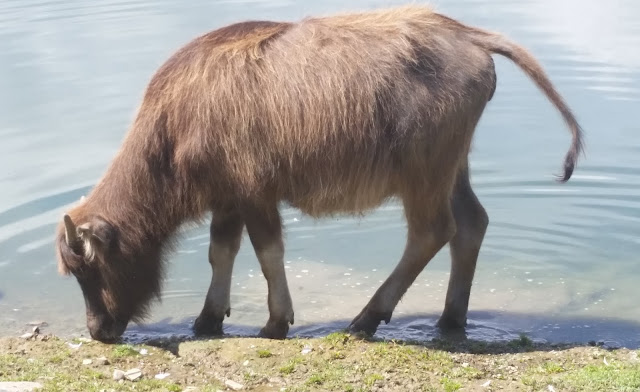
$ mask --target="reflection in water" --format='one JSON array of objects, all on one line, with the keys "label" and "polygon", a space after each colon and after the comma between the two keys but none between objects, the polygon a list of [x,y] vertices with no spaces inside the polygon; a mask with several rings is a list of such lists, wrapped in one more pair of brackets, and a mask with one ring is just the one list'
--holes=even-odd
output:
[{"label": "reflection in water", "polygon": [[[419,314],[395,318],[390,324],[381,326],[375,337],[386,339],[400,339],[418,341],[426,341],[436,338],[480,340],[493,342],[508,341],[518,338],[521,332],[525,332],[537,342],[557,343],[570,342],[584,344],[594,341],[601,342],[612,348],[623,346],[632,349],[640,348],[637,338],[640,323],[620,319],[574,318],[550,317],[546,315],[532,315],[528,313],[505,313],[473,311],[469,313],[470,321],[466,330],[444,334],[434,326],[440,314]],[[165,319],[156,323],[130,327],[123,339],[128,342],[135,343],[166,338],[193,339],[190,319],[178,321]],[[341,331],[349,324],[350,318],[317,323],[291,328],[290,335],[303,338],[325,336],[336,331]],[[235,324],[225,325],[225,334],[232,336],[256,336],[260,327]],[[505,329],[504,325],[516,326],[516,329]]]},{"label": "reflection in water", "polygon": [[615,0],[605,4],[597,0],[569,0],[561,2],[550,0],[528,0],[524,2],[512,3],[514,13],[531,22],[522,25],[522,30],[533,35],[538,35],[545,45],[556,45],[562,49],[553,55],[557,59],[567,59],[574,63],[563,78],[575,81],[609,99],[637,101],[640,95],[640,84],[635,76],[640,66],[640,53],[637,49],[640,45],[640,30],[637,22],[640,11],[634,0]]},{"label": "reflection in water", "polygon": [[640,28],[637,21],[640,11],[636,2],[632,0],[614,0],[604,4],[597,0],[566,0],[560,3],[552,0],[527,0],[517,3],[517,10],[523,18],[531,20],[531,23],[523,23],[523,30],[546,35],[545,43],[565,46],[573,52],[566,56],[574,56],[582,60],[611,66],[607,69],[613,74],[629,71],[636,71],[640,66],[640,53],[637,49],[640,44]]},{"label": "reflection in water", "polygon": [[[634,116],[640,99],[640,4],[631,0],[579,1],[526,0],[514,3],[497,0],[453,0],[439,6],[442,11],[466,22],[504,33],[533,50],[586,129],[587,154],[567,185],[554,184],[551,174],[557,172],[569,140],[561,118],[523,73],[505,59],[495,56],[499,86],[477,130],[471,159],[472,181],[492,220],[481,252],[471,302],[469,337],[503,340],[525,330],[537,338],[553,340],[614,340],[633,347],[639,344],[640,309],[636,305],[640,242],[636,235],[640,212],[640,141]],[[171,0],[152,2],[145,0],[61,3],[7,0],[0,3],[0,153],[3,169],[0,178],[0,334],[21,332],[27,321],[45,319],[54,333],[86,334],[83,299],[74,279],[57,277],[52,241],[54,228],[65,208],[88,192],[116,152],[152,72],[178,47],[206,30],[245,19],[296,20],[306,15],[379,6],[377,0],[360,0],[352,3],[296,1],[192,1],[187,5]],[[291,209],[282,210],[287,230],[287,268],[296,314],[294,333],[316,335],[345,327],[396,264],[405,242],[403,214],[397,203],[390,203],[363,219],[328,219],[315,222]],[[185,332],[201,308],[209,282],[210,269],[207,261],[208,233],[206,227],[189,228],[178,252],[172,257],[162,303],[156,306],[147,326],[131,326],[129,335]],[[448,278],[449,256],[446,248],[430,263],[400,304],[391,323],[380,328],[380,336],[433,338],[433,324],[442,307]],[[266,286],[251,248],[246,240],[239,254],[233,279],[231,333],[252,333],[266,320]]]}]

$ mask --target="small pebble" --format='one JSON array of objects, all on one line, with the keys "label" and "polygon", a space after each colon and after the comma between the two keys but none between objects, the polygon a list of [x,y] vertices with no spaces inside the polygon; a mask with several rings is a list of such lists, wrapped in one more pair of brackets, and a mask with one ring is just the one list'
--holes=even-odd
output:
[{"label": "small pebble", "polygon": [[245,360],[243,363],[243,367],[244,365],[245,367],[249,365],[250,361],[249,363],[249,360]]},{"label": "small pebble", "polygon": [[142,355],[148,355],[148,350],[143,348],[144,349],[142,349],[138,352]]},{"label": "small pebble", "polygon": [[610,350],[614,349],[618,349],[622,347],[621,346],[618,342],[612,341],[604,341],[601,346],[602,346],[602,348]]},{"label": "small pebble", "polygon": [[34,337],[34,333],[30,332],[26,333],[20,336],[20,338],[28,340]]},{"label": "small pebble", "polygon": [[105,357],[100,357],[96,359],[96,364],[97,364],[101,366],[108,365],[109,363],[108,359]]},{"label": "small pebble", "polygon": [[124,373],[124,377],[131,381],[133,381],[141,377],[143,375],[142,374],[141,370],[137,368],[133,368]]},{"label": "small pebble", "polygon": [[236,391],[241,390],[242,390],[244,386],[243,385],[232,380],[226,380],[224,385],[231,389]]},{"label": "small pebble", "polygon": [[302,349],[301,353],[302,355],[306,355],[312,352],[313,351],[312,347],[308,346],[306,346]]},{"label": "small pebble", "polygon": [[113,373],[113,380],[118,381],[123,379],[125,374],[122,370],[115,369]]},{"label": "small pebble", "polygon": [[490,380],[486,381],[486,382],[482,384],[482,388],[483,387],[485,388],[490,386],[491,382],[491,380]]},{"label": "small pebble", "polygon": [[71,348],[76,350],[79,349],[82,344],[82,342],[81,342],[77,344],[75,344],[68,342],[67,345]]},{"label": "small pebble", "polygon": [[270,377],[272,378],[268,378],[268,382],[274,384],[283,384],[286,382],[280,377]]},{"label": "small pebble", "polygon": [[154,378],[159,380],[163,380],[164,379],[170,375],[169,373],[158,373],[160,374],[156,374]]},{"label": "small pebble", "polygon": [[90,359],[84,359],[82,362],[83,365],[88,365],[92,364],[93,361]]}]

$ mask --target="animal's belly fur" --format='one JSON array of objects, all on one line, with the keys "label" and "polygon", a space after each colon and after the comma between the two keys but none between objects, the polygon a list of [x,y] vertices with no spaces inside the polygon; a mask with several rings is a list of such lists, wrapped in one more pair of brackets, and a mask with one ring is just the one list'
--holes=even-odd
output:
[{"label": "animal's belly fur", "polygon": [[281,199],[311,216],[316,217],[338,214],[361,214],[376,208],[388,199],[397,194],[398,188],[392,174],[383,169],[377,172],[365,170],[365,172],[349,171],[346,167],[343,171],[332,173],[312,171],[302,176],[290,176],[287,185],[281,194]]}]

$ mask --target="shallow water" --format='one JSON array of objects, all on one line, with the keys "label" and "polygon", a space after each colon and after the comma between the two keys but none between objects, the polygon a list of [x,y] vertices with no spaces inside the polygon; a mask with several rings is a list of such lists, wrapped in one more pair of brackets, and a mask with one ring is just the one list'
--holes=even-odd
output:
[{"label": "shallow water", "polygon": [[[490,340],[509,339],[524,331],[536,339],[555,341],[604,340],[631,347],[640,347],[640,316],[638,280],[640,273],[640,137],[637,114],[640,100],[640,4],[632,0],[565,0],[561,3],[550,0],[453,0],[436,2],[438,9],[462,21],[506,33],[536,54],[586,130],[587,153],[569,184],[561,185],[553,181],[569,143],[568,133],[558,113],[518,68],[496,55],[498,89],[478,127],[471,157],[473,185],[492,219],[480,256],[470,307],[468,337]],[[74,279],[57,276],[52,242],[54,226],[64,210],[94,185],[119,146],[151,73],[178,47],[202,32],[236,21],[254,18],[288,20],[353,8],[370,8],[400,2],[367,0],[349,2],[275,1],[153,1],[110,0],[97,3],[86,0],[60,1],[5,0],[0,3],[0,139],[0,303],[0,335],[21,333],[29,321],[46,320],[49,331],[69,335],[84,334],[84,302]],[[395,265],[404,247],[405,226],[398,203],[391,203],[362,218],[327,219],[315,222],[292,209],[283,209],[287,230],[287,270],[297,321],[290,334],[321,335],[345,327]],[[152,335],[186,333],[201,308],[209,282],[207,227],[189,228],[178,252],[172,257],[162,303],[155,306],[146,325],[131,325],[126,335],[133,339]],[[380,336],[427,339],[438,335],[432,326],[442,309],[449,269],[448,249],[443,249],[423,272],[398,307],[390,324],[381,326]],[[248,241],[244,241],[235,269],[228,333],[254,334],[266,320],[266,284]]]}]

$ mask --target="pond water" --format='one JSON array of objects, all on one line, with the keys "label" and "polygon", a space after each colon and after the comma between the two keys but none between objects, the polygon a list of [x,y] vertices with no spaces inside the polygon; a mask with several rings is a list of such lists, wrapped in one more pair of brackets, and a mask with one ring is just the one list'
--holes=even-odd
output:
[{"label": "pond water", "polygon": [[[569,143],[569,135],[558,113],[522,72],[506,59],[495,56],[498,79],[497,91],[477,129],[471,160],[473,185],[492,219],[480,255],[470,306],[468,337],[483,339],[510,339],[521,332],[550,341],[604,340],[631,347],[640,347],[640,230],[640,126],[637,121],[640,98],[640,3],[633,0],[563,0],[441,0],[435,4],[440,11],[469,23],[508,34],[535,54],[577,115],[586,132],[587,151],[571,181],[564,185],[553,182]],[[296,20],[305,16],[390,5],[400,2],[371,0],[345,1],[230,1],[121,0],[89,1],[3,0],[0,4],[0,250],[0,336],[22,333],[31,320],[46,320],[48,331],[65,335],[86,334],[83,298],[75,279],[57,276],[53,244],[54,227],[67,207],[89,191],[106,168],[120,144],[151,74],[173,51],[196,35],[232,22],[248,19]],[[286,263],[297,320],[289,335],[321,335],[346,327],[395,265],[404,247],[405,227],[399,203],[390,203],[362,218],[342,218],[313,221],[293,209],[283,208],[287,238]],[[130,325],[127,336],[132,338],[161,334],[186,333],[201,308],[211,275],[207,259],[208,227],[189,227],[177,253],[172,256],[162,299],[144,325]],[[390,324],[381,326],[379,336],[426,339],[436,336],[433,325],[442,309],[448,276],[449,254],[446,247],[432,260],[400,303]],[[226,323],[229,333],[252,334],[267,320],[266,285],[249,242],[245,240],[236,262],[232,295],[232,316]]]}]

